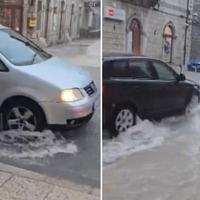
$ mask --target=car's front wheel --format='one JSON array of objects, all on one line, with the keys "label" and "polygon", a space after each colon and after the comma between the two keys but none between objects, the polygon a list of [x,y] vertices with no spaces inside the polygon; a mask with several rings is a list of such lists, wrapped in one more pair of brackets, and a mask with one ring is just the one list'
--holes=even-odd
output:
[{"label": "car's front wheel", "polygon": [[136,124],[136,113],[134,108],[130,106],[119,106],[114,112],[113,119],[112,117],[111,124],[111,137],[115,137],[119,134],[126,131],[127,129]]},{"label": "car's front wheel", "polygon": [[20,100],[16,100],[18,101],[13,101],[12,103],[8,103],[3,109],[3,125],[5,130],[12,130],[31,131],[40,131],[44,129],[45,125],[45,121],[42,113],[40,107],[35,104],[32,103],[32,102]]}]

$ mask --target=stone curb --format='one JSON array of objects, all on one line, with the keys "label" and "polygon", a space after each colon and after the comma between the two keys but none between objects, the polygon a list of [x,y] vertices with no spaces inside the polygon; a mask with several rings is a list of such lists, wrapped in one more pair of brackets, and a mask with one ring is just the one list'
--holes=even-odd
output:
[{"label": "stone curb", "polygon": [[22,177],[34,180],[34,181],[38,181],[42,182],[56,186],[63,188],[71,189],[72,190],[77,191],[98,197],[100,197],[100,189],[98,188],[94,188],[90,186],[86,185],[79,185],[70,181],[66,180],[62,178],[57,178],[51,177],[34,172],[27,170],[15,167],[1,163],[0,164],[0,172],[9,173],[12,175],[16,175]]}]

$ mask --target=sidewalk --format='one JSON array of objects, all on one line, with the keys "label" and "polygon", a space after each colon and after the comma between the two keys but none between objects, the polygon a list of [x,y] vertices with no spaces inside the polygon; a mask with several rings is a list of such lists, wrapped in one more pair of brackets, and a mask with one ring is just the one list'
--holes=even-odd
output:
[{"label": "sidewalk", "polygon": [[80,186],[62,179],[53,178],[42,175],[29,171],[17,168],[7,165],[0,163],[0,200],[100,200],[100,193],[99,189],[92,188],[88,186]]},{"label": "sidewalk", "polygon": [[96,67],[100,67],[100,39],[79,39],[81,40],[72,41],[74,42],[58,45],[52,46],[48,48],[47,49],[48,52],[58,57],[65,58],[67,62],[69,62],[73,64],[82,65],[80,66]]}]

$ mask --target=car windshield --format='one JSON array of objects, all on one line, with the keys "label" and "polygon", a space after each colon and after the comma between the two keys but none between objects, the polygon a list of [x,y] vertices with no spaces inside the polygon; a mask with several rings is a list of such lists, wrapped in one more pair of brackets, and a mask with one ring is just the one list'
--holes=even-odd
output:
[{"label": "car windshield", "polygon": [[47,53],[35,44],[21,35],[9,29],[4,29],[0,30],[0,53],[4,56],[13,64],[17,66],[21,66],[30,65],[42,62],[52,57],[51,56],[51,55]]}]

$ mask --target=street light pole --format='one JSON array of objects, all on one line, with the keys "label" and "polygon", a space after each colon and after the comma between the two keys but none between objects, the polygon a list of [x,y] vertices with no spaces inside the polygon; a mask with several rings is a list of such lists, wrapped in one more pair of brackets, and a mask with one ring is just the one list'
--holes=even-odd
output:
[{"label": "street light pole", "polygon": [[185,33],[184,48],[184,52],[183,61],[184,67],[186,64],[186,59],[187,45],[187,38],[189,25],[189,21],[190,9],[189,11],[190,0],[187,0],[187,8],[186,13],[185,28]]}]

